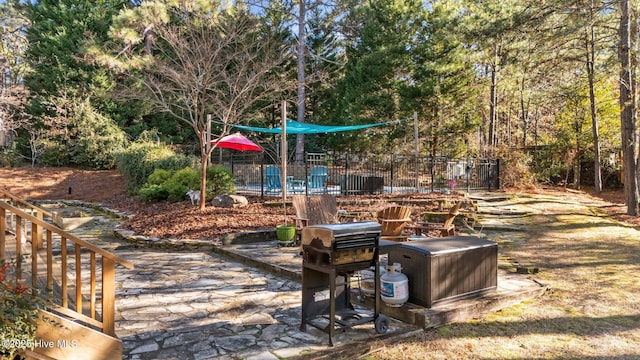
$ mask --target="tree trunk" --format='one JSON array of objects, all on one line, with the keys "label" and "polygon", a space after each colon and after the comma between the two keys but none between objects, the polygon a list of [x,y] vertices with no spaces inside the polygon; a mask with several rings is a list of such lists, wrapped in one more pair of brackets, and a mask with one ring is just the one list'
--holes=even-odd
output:
[{"label": "tree trunk", "polygon": [[209,155],[211,151],[207,151],[210,149],[207,145],[210,141],[206,132],[201,132],[199,135],[201,139],[201,155],[200,178],[200,198],[199,209],[204,211],[206,204],[206,171],[208,164]]},{"label": "tree trunk", "polygon": [[636,157],[637,153],[636,132],[637,132],[634,115],[636,109],[635,88],[635,83],[633,79],[631,45],[631,26],[632,22],[630,10],[630,0],[620,0],[620,20],[619,35],[620,39],[619,54],[619,59],[621,63],[620,82],[621,133],[624,172],[623,175],[624,182],[625,200],[627,207],[627,214],[633,216],[638,216],[638,192],[636,170]]},{"label": "tree trunk", "polygon": [[431,141],[430,148],[430,155],[435,158],[437,156],[438,144],[439,139],[438,136],[438,131],[437,131],[439,124],[438,104],[436,98],[436,103],[433,109],[433,118],[434,126],[431,126],[429,130],[430,134]]},{"label": "tree trunk", "polygon": [[[297,62],[297,80],[298,84],[297,103],[297,121],[303,123],[305,122],[305,58],[306,51],[305,50],[306,43],[305,30],[306,18],[305,0],[299,0],[298,35],[298,46],[297,53],[298,57]],[[296,164],[302,164],[304,157],[304,134],[298,134],[296,138],[296,153],[295,160]]]},{"label": "tree trunk", "polygon": [[495,138],[495,130],[497,114],[497,63],[492,66],[491,78],[490,99],[489,121],[488,128],[488,140],[489,150],[492,154],[496,145]]},{"label": "tree trunk", "polygon": [[586,65],[588,78],[589,94],[590,108],[592,124],[592,130],[594,149],[594,190],[596,194],[600,194],[602,190],[601,161],[599,135],[599,127],[596,108],[596,103],[594,85],[594,80],[595,46],[595,32],[593,24],[589,24],[586,42]]},{"label": "tree trunk", "polygon": [[580,135],[582,131],[582,122],[584,117],[581,110],[576,109],[575,120],[575,137],[576,135],[575,144],[575,155],[573,159],[573,166],[574,174],[573,189],[580,189],[581,179],[581,168],[580,164],[581,154],[581,148]]},{"label": "tree trunk", "polygon": [[529,119],[528,114],[528,105],[525,105],[524,95],[525,87],[525,78],[524,75],[521,79],[520,94],[520,102],[522,121],[522,147],[526,147],[527,142],[528,128],[528,123]]}]

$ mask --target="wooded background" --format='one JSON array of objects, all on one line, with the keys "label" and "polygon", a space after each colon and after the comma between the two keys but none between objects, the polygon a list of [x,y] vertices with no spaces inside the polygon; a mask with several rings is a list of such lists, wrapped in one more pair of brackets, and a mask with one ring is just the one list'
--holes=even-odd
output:
[{"label": "wooded background", "polygon": [[[305,151],[341,150],[354,152],[412,154],[457,157],[503,157],[516,167],[526,168],[538,181],[594,185],[599,192],[605,180],[613,186],[625,185],[630,212],[637,214],[637,167],[638,147],[636,93],[638,38],[637,25],[638,1],[558,0],[419,1],[415,0],[342,0],[217,2],[209,0],[182,1],[42,0],[37,2],[7,1],[0,4],[3,27],[0,64],[5,75],[1,81],[0,124],[1,162],[11,164],[26,158],[34,164],[71,165],[98,169],[115,167],[117,154],[143,134],[206,160],[213,149],[208,140],[235,130],[227,125],[279,126],[283,102],[289,103],[288,116],[298,121],[335,125],[353,125],[411,118],[396,125],[362,131],[291,138],[291,159],[300,162]],[[268,147],[277,145],[277,135],[244,134]]]}]

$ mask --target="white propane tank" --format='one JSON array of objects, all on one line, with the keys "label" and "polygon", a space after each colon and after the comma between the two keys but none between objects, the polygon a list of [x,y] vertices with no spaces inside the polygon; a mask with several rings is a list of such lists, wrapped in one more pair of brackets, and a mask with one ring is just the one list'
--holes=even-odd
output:
[{"label": "white propane tank", "polygon": [[381,285],[381,298],[388,306],[395,307],[399,307],[409,300],[409,295],[408,280],[407,276],[401,273],[401,264],[395,263],[392,265],[387,265],[385,274],[380,277]]},{"label": "white propane tank", "polygon": [[[372,266],[369,270],[363,270],[360,272],[361,280],[361,289],[364,295],[369,297],[373,297],[375,293],[375,267]],[[379,274],[381,275],[385,273],[385,269],[381,266],[379,268]]]}]

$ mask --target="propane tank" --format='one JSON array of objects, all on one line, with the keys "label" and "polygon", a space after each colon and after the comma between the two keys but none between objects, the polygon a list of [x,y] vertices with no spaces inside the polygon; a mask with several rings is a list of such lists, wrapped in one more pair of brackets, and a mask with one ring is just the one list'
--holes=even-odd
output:
[{"label": "propane tank", "polygon": [[407,276],[401,273],[401,264],[395,263],[392,265],[387,265],[385,274],[380,277],[381,285],[381,298],[389,307],[399,307],[409,300],[409,295],[408,280]]},{"label": "propane tank", "polygon": [[[369,270],[362,270],[360,273],[362,283],[361,284],[361,289],[364,295],[370,297],[374,296],[375,292],[375,267],[372,266]],[[385,273],[384,267],[380,266],[379,269],[379,274],[381,275]]]}]

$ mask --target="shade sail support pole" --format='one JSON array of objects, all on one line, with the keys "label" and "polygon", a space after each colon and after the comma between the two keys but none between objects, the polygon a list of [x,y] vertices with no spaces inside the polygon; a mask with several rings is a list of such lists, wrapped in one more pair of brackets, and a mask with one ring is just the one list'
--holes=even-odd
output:
[{"label": "shade sail support pole", "polygon": [[281,145],[281,166],[282,164],[281,175],[282,173],[281,180],[282,184],[281,185],[282,192],[283,206],[284,208],[286,202],[287,190],[286,182],[287,176],[287,152],[286,129],[287,109],[287,105],[286,101],[282,101],[282,120]]}]

